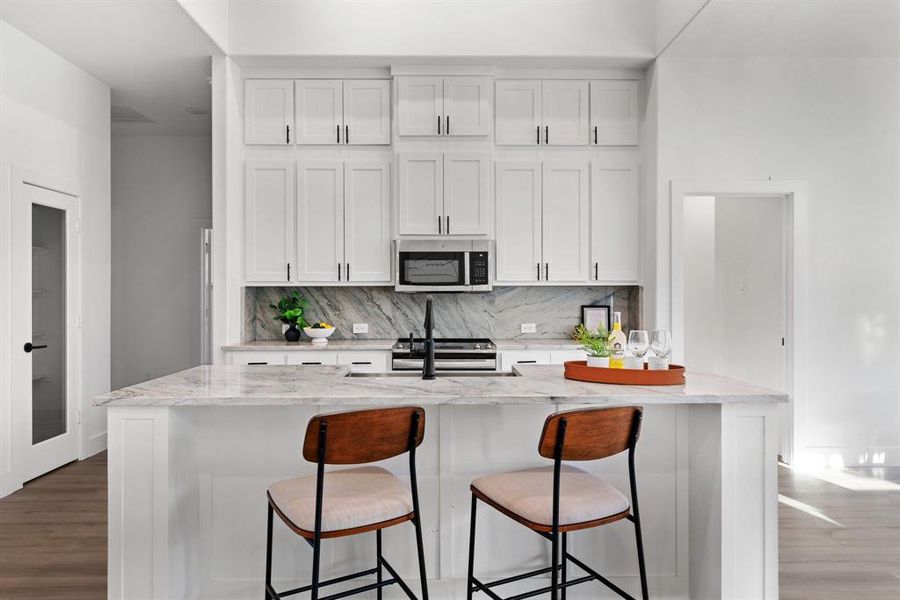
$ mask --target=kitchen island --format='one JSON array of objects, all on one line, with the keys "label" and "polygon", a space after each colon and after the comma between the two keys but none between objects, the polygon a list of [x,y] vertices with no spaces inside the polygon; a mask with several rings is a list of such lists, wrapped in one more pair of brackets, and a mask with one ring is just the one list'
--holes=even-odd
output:
[{"label": "kitchen island", "polygon": [[[512,373],[471,376],[440,376],[434,381],[392,374],[351,373],[348,367],[214,365],[199,367],[126,388],[96,399],[95,403],[109,408],[109,598],[252,598],[262,593],[267,485],[276,480],[314,472],[314,464],[302,462],[300,448],[307,420],[317,413],[376,406],[416,404],[426,407],[426,435],[417,457],[431,598],[464,598],[470,479],[491,472],[544,464],[535,450],[544,418],[552,412],[587,406],[637,404],[646,408],[636,459],[651,598],[777,598],[777,404],[786,400],[785,395],[717,376],[689,373],[686,385],[661,387],[602,385],[564,380],[561,366],[517,366]],[[549,544],[500,515],[486,512],[479,517],[478,573],[488,580],[549,563]],[[631,525],[623,524],[583,532],[570,539],[572,551],[627,590],[637,592],[637,569]],[[311,552],[302,540],[282,527],[276,527],[273,575],[277,587],[298,585],[309,578]],[[365,535],[331,541],[324,548],[323,577],[330,577],[374,565],[374,541]],[[408,528],[402,525],[385,531],[385,554],[404,575],[416,580],[415,553]],[[627,491],[625,456],[580,465]],[[570,598],[597,597],[601,586],[573,587]],[[401,456],[384,464],[400,476],[406,476],[406,463]],[[385,598],[400,597],[401,590],[387,588]]]}]

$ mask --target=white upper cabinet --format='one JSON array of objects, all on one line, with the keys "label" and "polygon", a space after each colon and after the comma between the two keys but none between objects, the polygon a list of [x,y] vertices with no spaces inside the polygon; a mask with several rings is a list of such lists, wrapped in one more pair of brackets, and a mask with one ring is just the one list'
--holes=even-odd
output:
[{"label": "white upper cabinet", "polygon": [[496,97],[495,136],[497,145],[586,145],[588,141],[588,84],[584,81],[554,80],[537,81],[533,80],[501,80],[496,83]]},{"label": "white upper cabinet", "polygon": [[401,153],[399,160],[399,198],[398,235],[447,235],[470,236],[490,235],[491,230],[491,195],[489,154],[460,153]]},{"label": "white upper cabinet", "polygon": [[414,76],[398,78],[399,99],[398,130],[400,136],[487,136],[490,131],[489,85],[491,80],[487,77],[431,77]]},{"label": "white upper cabinet", "polygon": [[249,282],[287,282],[293,277],[291,266],[294,262],[294,164],[288,161],[252,161],[247,163],[245,177],[245,280]]},{"label": "white upper cabinet", "polygon": [[496,243],[496,281],[510,283],[537,282],[541,280],[542,268],[541,229],[542,215],[541,163],[536,162],[497,162],[495,175],[497,212]]},{"label": "white upper cabinet", "polygon": [[588,84],[584,81],[578,81],[552,80],[543,82],[542,99],[542,109],[544,132],[542,143],[549,145],[586,145],[588,140]]},{"label": "white upper cabinet", "polygon": [[590,94],[591,144],[602,146],[636,146],[639,142],[639,122],[638,83],[634,81],[603,80],[590,82]]},{"label": "white upper cabinet", "polygon": [[591,280],[607,283],[637,283],[639,278],[640,220],[639,169],[632,161],[614,161],[608,157],[594,162],[592,176],[591,213]]},{"label": "white upper cabinet", "polygon": [[295,84],[296,127],[297,131],[295,144],[338,144],[338,137],[343,135],[343,103],[342,80],[297,80]]},{"label": "white upper cabinet", "polygon": [[387,283],[391,282],[390,193],[391,170],[389,162],[371,161],[347,161],[344,166],[344,182],[345,266],[344,273],[345,281],[354,282]]},{"label": "white upper cabinet", "polygon": [[489,95],[490,79],[483,77],[445,77],[443,83],[443,97],[444,121],[443,134],[453,136],[487,136],[490,132],[490,124]]},{"label": "white upper cabinet", "polygon": [[399,178],[398,235],[434,235],[443,233],[443,155],[439,153],[404,153],[399,156]]},{"label": "white upper cabinet", "polygon": [[583,282],[588,280],[589,244],[589,226],[590,188],[589,183],[590,171],[588,162],[570,161],[555,161],[543,164],[543,199],[542,226],[543,238],[544,280],[551,282]]},{"label": "white upper cabinet", "polygon": [[502,80],[496,82],[496,95],[495,140],[498,145],[537,145],[540,141],[542,122],[541,102],[542,98],[541,81],[523,80]]},{"label": "white upper cabinet", "polygon": [[342,139],[349,145],[387,145],[391,143],[390,111],[390,82],[386,80],[344,80],[343,85],[343,111],[344,130]]},{"label": "white upper cabinet", "polygon": [[559,162],[501,162],[496,165],[497,199],[496,281],[500,283],[584,283],[588,281],[589,240],[589,165],[585,162],[573,161]]},{"label": "white upper cabinet", "polygon": [[486,235],[490,233],[490,169],[488,157],[484,154],[470,153],[446,153],[444,157],[444,187],[443,202],[444,224],[442,232],[447,235]]},{"label": "white upper cabinet", "polygon": [[287,145],[293,143],[294,95],[294,82],[289,80],[251,80],[244,81],[244,99],[245,107],[244,130],[244,140],[246,144]]},{"label": "white upper cabinet", "polygon": [[398,133],[402,136],[432,136],[441,134],[443,130],[443,79],[439,77],[403,77],[398,79],[399,96]]},{"label": "white upper cabinet", "polygon": [[303,282],[336,282],[343,279],[340,272],[344,269],[344,193],[343,166],[340,161],[300,161],[297,166],[297,221],[298,267],[297,280]]}]

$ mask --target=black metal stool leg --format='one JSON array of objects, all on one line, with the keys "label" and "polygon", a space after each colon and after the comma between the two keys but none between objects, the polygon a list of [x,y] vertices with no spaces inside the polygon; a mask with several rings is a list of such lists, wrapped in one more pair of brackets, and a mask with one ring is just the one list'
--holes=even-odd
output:
[{"label": "black metal stool leg", "polygon": [[476,523],[476,518],[477,498],[473,492],[471,500],[470,527],[468,566],[467,589],[467,600],[472,600],[473,592],[474,562],[475,543]]},{"label": "black metal stool leg", "polygon": [[313,542],[313,554],[312,575],[310,600],[318,600],[320,554],[321,546],[321,541],[319,535],[316,535]]},{"label": "black metal stool leg", "polygon": [[[378,529],[376,532],[376,551],[377,571],[376,575],[378,584],[381,584],[382,580],[382,530]],[[377,587],[377,600],[382,600],[382,587]]]},{"label": "black metal stool leg", "polygon": [[560,533],[555,529],[552,534],[551,544],[552,548],[551,553],[551,565],[552,569],[551,574],[551,600],[557,600],[559,591],[559,577],[558,562],[559,540]]},{"label": "black metal stool leg", "polygon": [[[642,596],[642,600],[649,600],[646,571],[641,529],[640,520],[637,510],[634,510],[634,523],[637,549]],[[635,504],[635,509],[637,508]]]},{"label": "black metal stool leg", "polygon": [[273,515],[273,509],[270,503],[267,503],[267,525],[266,560],[264,600],[270,600],[271,597],[269,591],[271,584],[272,558]]},{"label": "black metal stool leg", "polygon": [[426,573],[424,552],[422,532],[420,516],[417,511],[414,521],[416,539],[418,556],[420,578],[421,584],[421,600],[428,600],[427,578]]},{"label": "black metal stool leg", "polygon": [[561,600],[566,600],[566,589],[565,585],[567,578],[567,533],[563,531],[562,536],[561,569],[561,575],[560,579],[563,586],[560,594]]}]

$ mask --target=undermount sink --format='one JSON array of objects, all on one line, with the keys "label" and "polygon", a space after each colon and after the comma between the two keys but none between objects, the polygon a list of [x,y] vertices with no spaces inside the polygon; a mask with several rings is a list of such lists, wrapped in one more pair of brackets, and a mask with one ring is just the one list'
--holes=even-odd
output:
[{"label": "undermount sink", "polygon": [[[463,372],[438,372],[437,378],[476,377],[513,377],[518,376],[518,373],[505,371],[467,371]],[[387,378],[399,377],[414,378],[421,378],[421,372],[413,371],[395,371],[391,372],[352,372],[347,374],[348,377]]]}]

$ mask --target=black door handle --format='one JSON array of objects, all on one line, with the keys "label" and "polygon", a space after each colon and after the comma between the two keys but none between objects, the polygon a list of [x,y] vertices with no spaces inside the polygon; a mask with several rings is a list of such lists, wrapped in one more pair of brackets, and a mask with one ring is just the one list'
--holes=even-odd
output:
[{"label": "black door handle", "polygon": [[29,353],[36,349],[43,349],[47,348],[47,345],[34,345],[30,342],[26,342],[28,343],[25,343],[23,348],[26,353]]}]

